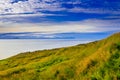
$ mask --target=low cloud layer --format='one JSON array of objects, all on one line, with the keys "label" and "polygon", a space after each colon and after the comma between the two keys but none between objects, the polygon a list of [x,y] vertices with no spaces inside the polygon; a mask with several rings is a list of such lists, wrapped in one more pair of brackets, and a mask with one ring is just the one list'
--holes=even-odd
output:
[{"label": "low cloud layer", "polygon": [[102,20],[94,19],[91,19],[87,20],[75,22],[71,22],[69,20],[69,22],[53,23],[50,22],[46,23],[35,23],[37,24],[31,23],[21,23],[23,24],[15,23],[14,24],[11,22],[12,23],[8,22],[10,23],[3,22],[5,23],[0,23],[0,31],[1,33],[14,32],[36,32],[51,33],[56,33],[71,32],[83,32],[81,33],[90,32],[98,32],[113,31],[120,31],[120,27],[119,24],[120,26],[119,20]]}]

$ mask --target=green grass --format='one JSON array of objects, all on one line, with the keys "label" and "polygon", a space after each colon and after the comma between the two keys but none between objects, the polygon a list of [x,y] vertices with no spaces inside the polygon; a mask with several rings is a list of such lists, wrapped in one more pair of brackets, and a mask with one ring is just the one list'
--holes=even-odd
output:
[{"label": "green grass", "polygon": [[6,59],[2,60],[0,60],[0,80],[120,80],[120,33],[117,33],[105,39],[98,41],[93,42],[86,44],[82,44],[70,47],[61,48],[49,50],[46,50],[31,52],[22,53]]}]

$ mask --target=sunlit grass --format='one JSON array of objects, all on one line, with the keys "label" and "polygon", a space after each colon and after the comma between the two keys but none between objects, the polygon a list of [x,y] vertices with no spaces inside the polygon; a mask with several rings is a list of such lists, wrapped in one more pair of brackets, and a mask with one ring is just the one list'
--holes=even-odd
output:
[{"label": "sunlit grass", "polygon": [[70,47],[48,50],[39,51],[23,53],[17,55],[10,58],[6,59],[0,61],[0,80],[119,80],[120,78],[120,33],[117,33],[105,39],[98,41],[86,44],[82,44]]}]

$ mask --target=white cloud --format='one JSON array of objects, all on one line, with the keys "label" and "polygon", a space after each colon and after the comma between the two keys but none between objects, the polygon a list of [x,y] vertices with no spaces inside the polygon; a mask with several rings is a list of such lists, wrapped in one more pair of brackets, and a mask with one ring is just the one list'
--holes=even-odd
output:
[{"label": "white cloud", "polygon": [[36,32],[51,33],[55,33],[70,32],[84,32],[82,33],[87,32],[98,32],[113,31],[120,31],[120,25],[119,20],[103,20],[92,19],[83,21],[76,22],[72,22],[56,23],[35,23],[37,24],[31,23],[25,23],[19,24],[21,23],[14,23],[13,25],[12,21],[10,24],[10,22],[6,23],[7,22],[1,22],[0,24],[1,28],[0,26],[0,31],[1,33],[6,32]]},{"label": "white cloud", "polygon": [[[110,9],[112,8],[106,9],[105,7],[101,8],[90,8],[92,7],[86,8],[78,7],[74,6],[74,8],[70,9],[62,6],[62,4],[74,4],[72,5],[79,4],[90,5],[89,2],[84,3],[79,0],[73,1],[62,1],[64,2],[53,0],[33,0],[23,1],[19,1],[15,3],[10,3],[14,1],[15,0],[0,0],[0,14],[11,14],[26,13],[36,13],[40,11],[65,11],[79,13],[79,12],[88,13],[96,13],[101,14],[105,13],[114,14],[120,14],[118,6],[117,6],[116,5],[118,4],[114,5],[117,7],[115,7],[115,9]],[[102,4],[106,5],[105,3]],[[111,4],[109,3],[108,3],[109,5]]]},{"label": "white cloud", "polygon": [[3,0],[5,1],[1,0],[0,3],[0,14],[7,14],[11,13],[9,14],[22,13],[29,13],[33,12],[36,13],[37,9],[54,9],[58,10],[55,8],[59,8],[59,3],[55,3],[49,4],[44,1],[36,0],[21,1],[20,1],[16,3],[11,3],[11,0]]},{"label": "white cloud", "polygon": [[120,11],[112,10],[107,9],[95,8],[82,8],[74,7],[76,8],[68,9],[68,12],[81,13],[79,12],[84,13],[91,13],[104,14],[120,14]]},{"label": "white cloud", "polygon": [[[37,13],[35,14],[17,14],[5,15],[0,15],[0,18],[8,18],[21,17],[28,17],[41,16],[41,17],[48,16],[53,16],[54,15],[55,17],[55,14],[47,14],[41,13]],[[59,15],[58,14],[58,16],[59,16]]]}]

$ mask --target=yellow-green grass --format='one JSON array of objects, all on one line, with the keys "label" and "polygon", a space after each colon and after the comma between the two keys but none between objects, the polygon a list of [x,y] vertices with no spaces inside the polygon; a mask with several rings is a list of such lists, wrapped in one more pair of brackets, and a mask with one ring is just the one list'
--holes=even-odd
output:
[{"label": "yellow-green grass", "polygon": [[120,80],[120,33],[117,33],[107,38],[102,40],[89,43],[85,44],[82,44],[70,47],[61,48],[49,50],[46,50],[31,52],[22,53],[12,57],[2,60],[0,60],[0,80]]}]

